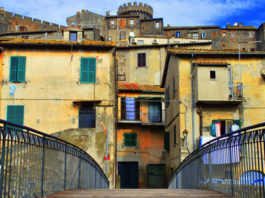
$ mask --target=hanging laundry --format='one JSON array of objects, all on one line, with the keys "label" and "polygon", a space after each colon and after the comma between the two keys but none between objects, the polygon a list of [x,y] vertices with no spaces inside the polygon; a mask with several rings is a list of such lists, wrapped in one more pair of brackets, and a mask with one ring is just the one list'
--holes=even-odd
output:
[{"label": "hanging laundry", "polygon": [[13,96],[15,91],[16,87],[15,85],[11,84],[10,89],[10,96]]}]

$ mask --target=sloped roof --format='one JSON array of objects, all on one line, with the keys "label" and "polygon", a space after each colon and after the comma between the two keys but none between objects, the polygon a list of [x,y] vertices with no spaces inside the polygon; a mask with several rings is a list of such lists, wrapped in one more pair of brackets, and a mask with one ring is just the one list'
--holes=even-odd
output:
[{"label": "sloped roof", "polygon": [[160,88],[160,86],[158,85],[145,85],[137,83],[129,82],[118,82],[118,90],[128,91],[132,91],[147,92],[164,92],[164,88]]},{"label": "sloped roof", "polygon": [[31,45],[29,44],[36,45],[58,45],[65,46],[69,45],[78,46],[100,46],[105,47],[103,46],[110,47],[115,46],[115,42],[97,41],[91,41],[75,42],[71,41],[53,40],[43,40],[31,39],[27,39],[15,38],[17,39],[1,40],[0,39],[0,44],[11,44],[15,45],[22,44],[26,44]]}]

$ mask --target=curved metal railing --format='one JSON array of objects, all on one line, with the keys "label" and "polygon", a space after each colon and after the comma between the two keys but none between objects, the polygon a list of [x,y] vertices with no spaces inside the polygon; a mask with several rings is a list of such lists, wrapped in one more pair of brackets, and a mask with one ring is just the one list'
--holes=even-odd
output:
[{"label": "curved metal railing", "polygon": [[0,120],[0,143],[1,157],[0,161],[1,165],[0,174],[0,197],[39,197],[61,191],[78,188],[109,188],[109,181],[100,167],[97,163],[91,156],[81,149],[70,143],[58,138],[33,129],[31,128]]},{"label": "curved metal railing", "polygon": [[265,163],[264,158],[265,146],[264,142],[265,138],[265,122],[263,123],[244,128],[217,138],[203,145],[188,156],[178,167],[169,183],[169,188],[188,189],[211,189],[231,196],[240,197],[265,197]]}]

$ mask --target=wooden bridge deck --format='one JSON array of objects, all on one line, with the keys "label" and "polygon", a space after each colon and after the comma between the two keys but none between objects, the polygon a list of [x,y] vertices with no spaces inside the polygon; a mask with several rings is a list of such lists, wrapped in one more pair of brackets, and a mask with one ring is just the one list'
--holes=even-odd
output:
[{"label": "wooden bridge deck", "polygon": [[149,198],[147,197],[156,198],[187,198],[191,197],[196,198],[221,198],[225,197],[228,198],[229,196],[224,195],[220,193],[208,190],[187,189],[187,190],[183,189],[179,190],[178,189],[174,190],[170,189],[122,189],[106,190],[96,189],[98,190],[86,189],[77,189],[75,190],[60,192],[46,197],[49,198],[104,198],[108,198],[112,197],[125,198],[135,197],[140,198]]}]

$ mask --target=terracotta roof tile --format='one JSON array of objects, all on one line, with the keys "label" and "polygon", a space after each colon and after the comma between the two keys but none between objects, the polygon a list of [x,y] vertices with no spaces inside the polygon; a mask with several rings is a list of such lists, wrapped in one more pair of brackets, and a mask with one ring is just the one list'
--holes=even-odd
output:
[{"label": "terracotta roof tile", "polygon": [[4,41],[0,41],[0,44],[43,44],[60,45],[70,45],[72,44],[78,46],[78,45],[83,46],[115,46],[115,42],[97,41],[90,41],[76,42],[70,41],[52,40],[43,40],[31,39],[27,39],[15,38],[17,39],[12,39]]},{"label": "terracotta roof tile", "polygon": [[136,83],[124,82],[118,82],[118,88],[119,90],[123,90],[138,91],[136,90],[141,91],[149,91],[158,92],[162,92],[165,90],[162,88],[159,87],[161,86],[151,85],[144,85]]},{"label": "terracotta roof tile", "polygon": [[[171,48],[173,49],[169,49],[168,51],[175,54],[207,54],[238,54],[238,50],[228,49],[219,50],[211,49],[186,49],[180,48],[182,49],[177,49]],[[241,50],[242,53],[247,54],[257,54],[257,53],[261,54],[265,54],[265,52],[263,51],[254,51],[248,52]]]}]

